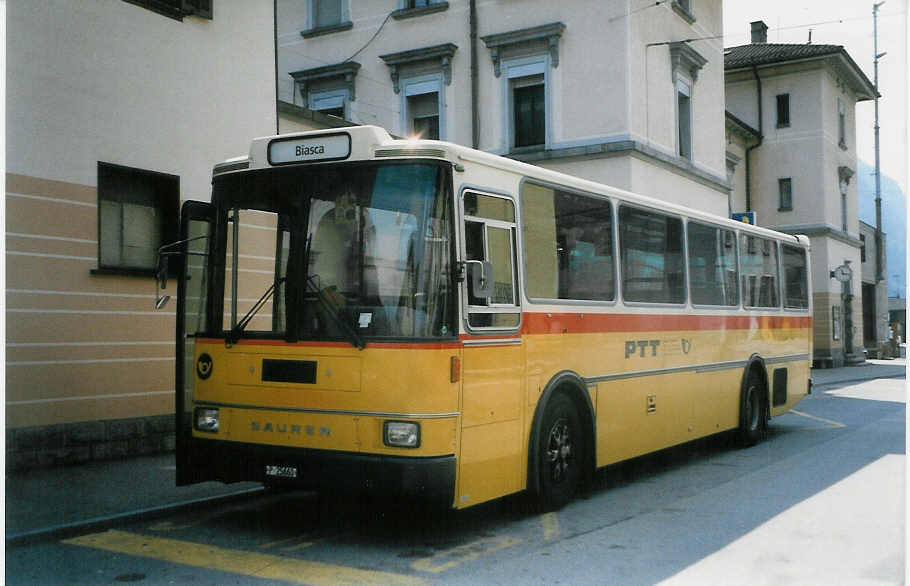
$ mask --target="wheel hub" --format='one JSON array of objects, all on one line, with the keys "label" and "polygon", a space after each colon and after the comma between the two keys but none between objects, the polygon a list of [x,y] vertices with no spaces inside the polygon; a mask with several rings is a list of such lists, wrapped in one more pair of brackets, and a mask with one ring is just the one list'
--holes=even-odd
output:
[{"label": "wheel hub", "polygon": [[547,455],[550,468],[551,478],[555,483],[561,482],[565,477],[569,468],[573,456],[572,441],[569,431],[568,422],[564,419],[559,419],[552,427],[550,431],[547,447]]}]

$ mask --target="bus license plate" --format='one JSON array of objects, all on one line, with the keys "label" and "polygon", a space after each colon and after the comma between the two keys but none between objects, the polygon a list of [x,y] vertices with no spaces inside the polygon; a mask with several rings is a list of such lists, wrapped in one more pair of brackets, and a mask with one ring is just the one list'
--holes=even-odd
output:
[{"label": "bus license plate", "polygon": [[266,475],[268,476],[284,478],[297,478],[297,468],[292,466],[286,466],[266,465],[265,470]]}]

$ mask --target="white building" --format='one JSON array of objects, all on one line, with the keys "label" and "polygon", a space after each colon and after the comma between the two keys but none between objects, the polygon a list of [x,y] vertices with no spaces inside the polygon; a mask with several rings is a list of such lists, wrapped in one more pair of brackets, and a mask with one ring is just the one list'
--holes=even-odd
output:
[{"label": "white building", "polygon": [[[863,360],[863,334],[860,267],[860,225],[858,215],[855,103],[874,98],[875,87],[840,45],[769,44],[766,38],[767,27],[760,20],[752,23],[752,44],[725,49],[726,107],[733,118],[727,121],[731,160],[736,162],[732,182],[735,187],[732,206],[734,212],[756,211],[757,224],[785,232],[805,234],[811,238],[814,315],[814,361],[822,366]],[[854,277],[847,283],[832,278],[832,271],[847,264]]]},{"label": "white building", "polygon": [[278,0],[279,61],[279,99],[306,108],[340,116],[355,123],[380,125],[399,137],[415,134],[452,141],[726,216],[729,190],[724,149],[722,3],[718,0],[675,0],[668,2],[577,0],[572,6],[541,0],[502,2],[487,0],[361,0]]},{"label": "white building", "polygon": [[7,468],[42,465],[157,451],[173,447],[175,313],[154,311],[154,270],[157,247],[176,233],[176,215],[182,199],[208,200],[214,163],[247,151],[252,137],[275,133],[277,121],[274,70],[273,3],[269,0],[220,1],[216,0],[12,0],[7,3],[6,320],[6,394]]}]

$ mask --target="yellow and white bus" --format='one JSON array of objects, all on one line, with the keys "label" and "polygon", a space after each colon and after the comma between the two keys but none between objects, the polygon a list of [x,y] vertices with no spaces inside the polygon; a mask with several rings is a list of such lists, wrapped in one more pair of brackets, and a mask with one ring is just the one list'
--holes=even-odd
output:
[{"label": "yellow and white bus", "polygon": [[726,430],[736,430],[745,445],[760,441],[770,418],[786,412],[810,392],[811,318],[808,239],[751,226],[446,142],[393,139],[381,128],[366,126],[255,139],[248,155],[215,166],[211,203],[186,202],[181,215],[182,241],[162,249],[178,278],[177,434],[178,483],[250,481],[441,500],[460,509],[525,489],[547,508],[564,506],[594,469]]}]

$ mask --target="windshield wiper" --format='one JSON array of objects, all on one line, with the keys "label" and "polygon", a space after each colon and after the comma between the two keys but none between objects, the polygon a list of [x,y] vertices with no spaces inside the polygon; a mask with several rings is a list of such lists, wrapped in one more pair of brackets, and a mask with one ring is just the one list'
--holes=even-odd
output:
[{"label": "windshield wiper", "polygon": [[244,330],[255,315],[262,308],[272,295],[277,286],[287,281],[286,277],[281,277],[270,285],[269,287],[259,299],[244,316],[230,331],[225,342],[230,345],[235,344],[240,338]]},{"label": "windshield wiper", "polygon": [[316,293],[317,299],[323,308],[341,328],[346,333],[350,343],[360,350],[364,349],[366,344],[361,335],[344,319],[339,315],[340,309],[338,305],[328,297],[324,289],[319,286],[315,279],[316,275],[307,276],[305,280],[308,288],[312,289]]}]

